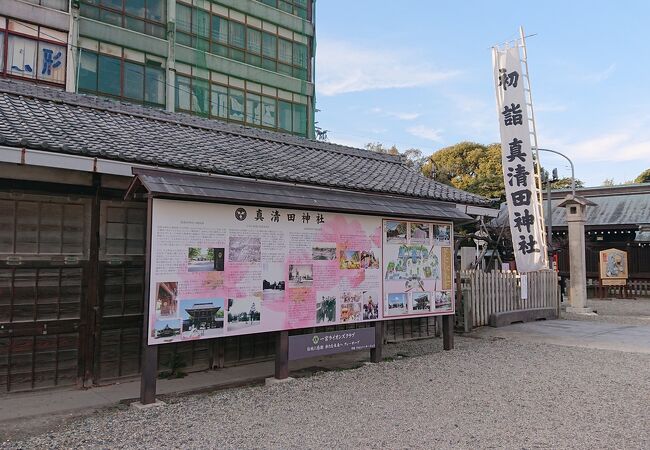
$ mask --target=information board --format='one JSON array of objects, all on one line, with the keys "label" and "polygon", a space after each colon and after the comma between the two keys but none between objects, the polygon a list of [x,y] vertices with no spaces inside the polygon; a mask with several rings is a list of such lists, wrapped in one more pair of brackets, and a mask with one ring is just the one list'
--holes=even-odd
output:
[{"label": "information board", "polygon": [[600,267],[600,273],[601,283],[603,286],[612,285],[626,285],[628,276],[628,263],[627,252],[614,248],[599,251]]},{"label": "information board", "polygon": [[380,217],[325,212],[154,199],[152,214],[148,343],[152,344],[388,319],[453,313],[453,260],[452,256],[453,228],[451,223],[385,219]]}]

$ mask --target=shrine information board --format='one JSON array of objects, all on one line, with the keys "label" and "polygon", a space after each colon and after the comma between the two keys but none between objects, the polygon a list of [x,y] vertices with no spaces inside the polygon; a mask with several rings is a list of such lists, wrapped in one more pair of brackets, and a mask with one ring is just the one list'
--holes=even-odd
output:
[{"label": "shrine information board", "polygon": [[154,199],[152,214],[148,343],[153,344],[379,320],[453,313],[453,225],[449,222],[433,222],[325,212]]}]

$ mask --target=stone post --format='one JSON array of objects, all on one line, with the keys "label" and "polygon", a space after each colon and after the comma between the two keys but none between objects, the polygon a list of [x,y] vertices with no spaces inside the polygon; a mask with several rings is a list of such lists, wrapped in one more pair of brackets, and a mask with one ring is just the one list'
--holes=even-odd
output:
[{"label": "stone post", "polygon": [[585,248],[585,237],[584,226],[586,218],[586,210],[587,206],[594,206],[596,204],[586,199],[586,198],[570,194],[557,206],[566,208],[566,218],[568,226],[569,241],[570,274],[569,297],[570,306],[565,309],[568,313],[591,314],[593,313],[591,309],[586,307],[586,271]]}]

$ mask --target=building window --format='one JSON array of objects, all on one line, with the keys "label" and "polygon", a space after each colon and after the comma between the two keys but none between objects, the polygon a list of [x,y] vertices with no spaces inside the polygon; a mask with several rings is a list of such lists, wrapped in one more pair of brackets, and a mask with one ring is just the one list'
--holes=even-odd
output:
[{"label": "building window", "polygon": [[243,121],[244,117],[244,95],[243,91],[238,90],[234,89],[229,89],[229,96],[230,104],[229,119],[236,121]]},{"label": "building window", "polygon": [[176,78],[176,110],[196,115],[208,116],[215,119],[241,123],[251,126],[260,127],[287,132],[303,136],[307,136],[307,105],[279,100],[273,97],[215,83],[210,83],[206,80],[178,74]]},{"label": "building window", "polygon": [[188,46],[269,70],[282,73],[299,79],[308,80],[309,49],[307,45],[289,40],[279,38],[275,35],[230,19],[213,14],[199,8],[177,3],[176,10],[176,22],[177,26],[176,43]]},{"label": "building window", "polygon": [[307,20],[309,16],[308,3],[309,0],[259,0],[265,4],[274,7],[290,14],[292,14],[304,19]]},{"label": "building window", "polygon": [[97,20],[124,28],[161,38],[165,38],[166,30],[165,24],[166,20],[166,0],[81,0],[80,9],[81,16]]},{"label": "building window", "polygon": [[278,128],[284,131],[291,132],[293,131],[292,108],[291,103],[283,101],[278,101]]},{"label": "building window", "polygon": [[223,119],[228,119],[228,88],[223,86],[213,84],[211,87],[211,116]]},{"label": "building window", "polygon": [[0,17],[0,76],[6,76],[29,79],[42,82],[60,85],[65,85],[67,46],[67,33],[27,23],[11,20],[6,20]]},{"label": "building window", "polygon": [[210,109],[209,104],[210,100],[209,83],[205,80],[197,79],[193,79],[192,86],[192,97],[193,101],[192,106],[192,111],[200,115],[208,116]]},{"label": "building window", "polygon": [[98,91],[103,94],[106,94],[118,97],[121,95],[121,59],[106,55],[99,54],[98,57]]},{"label": "building window", "polygon": [[261,97],[258,95],[247,93],[246,96],[246,123],[252,125],[257,126],[261,126]]},{"label": "building window", "polygon": [[266,97],[262,97],[262,125],[266,127],[276,128],[276,100],[272,98]]},{"label": "building window", "polygon": [[191,87],[191,78],[179,75],[176,75],[176,107],[178,110],[191,111],[191,100],[192,96]]},{"label": "building window", "polygon": [[306,124],[307,116],[306,105],[300,104],[293,104],[293,133],[301,135],[306,135],[307,129],[307,122]]},{"label": "building window", "polygon": [[28,0],[29,3],[35,4],[49,8],[68,12],[68,0]]},{"label": "building window", "polygon": [[145,63],[127,60],[119,57],[101,54],[81,48],[79,58],[78,92],[114,97],[136,103],[154,106],[165,106],[165,72],[160,62],[150,60]]}]

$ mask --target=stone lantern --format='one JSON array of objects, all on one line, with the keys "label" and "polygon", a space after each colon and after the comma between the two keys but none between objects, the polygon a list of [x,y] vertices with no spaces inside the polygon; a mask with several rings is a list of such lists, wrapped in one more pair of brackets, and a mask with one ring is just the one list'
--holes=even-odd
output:
[{"label": "stone lantern", "polygon": [[587,206],[596,206],[596,204],[583,197],[572,194],[568,194],[566,198],[557,206],[566,208],[566,218],[568,227],[569,243],[570,274],[569,297],[570,306],[565,309],[569,313],[593,314],[592,310],[586,307],[586,271],[585,248],[585,235],[584,226],[586,219],[586,210]]}]

